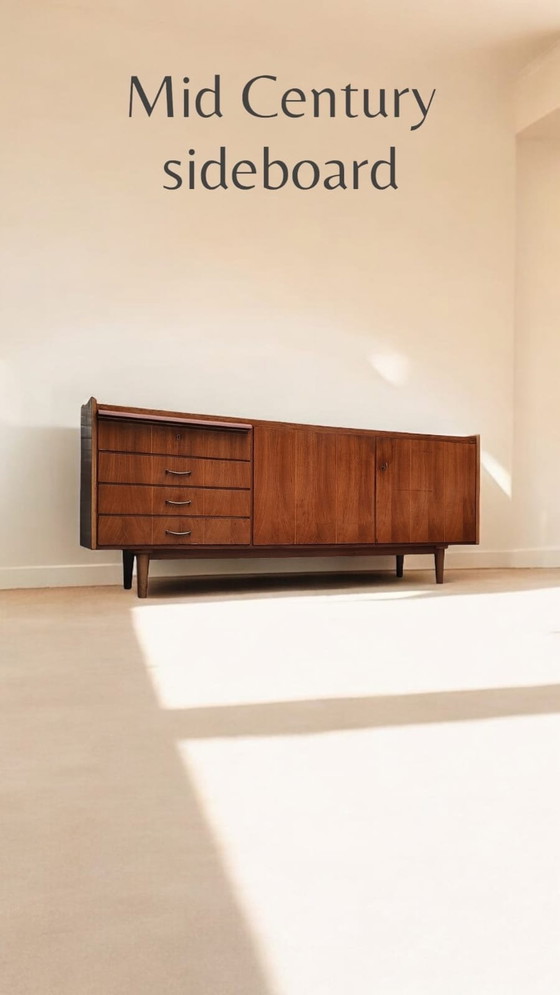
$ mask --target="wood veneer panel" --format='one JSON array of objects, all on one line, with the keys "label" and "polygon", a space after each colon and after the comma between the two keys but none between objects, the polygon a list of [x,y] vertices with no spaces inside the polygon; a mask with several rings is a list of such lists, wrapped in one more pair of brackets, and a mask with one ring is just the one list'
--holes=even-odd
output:
[{"label": "wood veneer panel", "polygon": [[112,484],[104,483],[99,485],[98,508],[100,514],[117,515],[176,515],[249,517],[251,509],[250,491],[222,489],[189,488],[187,492],[183,487],[153,487],[148,485],[130,484]]},{"label": "wood veneer panel", "polygon": [[99,419],[99,449],[110,451],[178,455],[212,458],[239,459],[247,460],[251,459],[251,434],[247,431],[223,430],[176,425],[148,424],[106,419]]},{"label": "wood veneer panel", "polygon": [[99,456],[99,481],[111,483],[135,483],[152,484],[182,487],[192,487],[251,488],[251,466],[249,462],[146,455],[102,452]]},{"label": "wood veneer panel", "polygon": [[259,427],[254,432],[254,509],[253,544],[260,545],[289,544],[295,542],[295,431],[289,428],[279,427]]},{"label": "wood veneer panel", "polygon": [[150,546],[152,542],[152,518],[137,516],[106,516],[100,515],[98,521],[98,541],[101,546],[105,545],[118,547],[131,546]]},{"label": "wood veneer panel", "polygon": [[375,441],[366,436],[342,435],[336,436],[336,541],[340,543],[373,543],[375,539],[374,505],[375,491]]},{"label": "wood veneer panel", "polygon": [[152,426],[143,424],[129,424],[111,420],[98,419],[98,446],[100,450],[127,452],[151,453]]},{"label": "wood veneer panel", "polygon": [[[153,487],[153,515],[193,515],[229,517],[250,517],[251,511],[251,492],[247,490],[200,488],[189,488],[187,492],[182,488]],[[188,507],[181,504],[169,505],[170,501],[182,502],[189,499],[191,503]]]},{"label": "wood veneer panel", "polygon": [[128,546],[144,548],[154,546],[174,546],[211,545],[248,544],[250,540],[250,520],[241,518],[200,518],[120,515],[100,515],[98,527],[100,545],[123,547]]},{"label": "wood veneer panel", "polygon": [[159,425],[153,425],[151,439],[151,452],[155,454],[164,454],[247,460],[251,459],[251,434],[245,431],[225,431],[200,428],[174,427]]},{"label": "wood veneer panel", "polygon": [[443,493],[444,443],[421,439],[377,439],[376,454],[376,539],[378,543],[444,542],[444,516]]},{"label": "wood veneer panel", "polygon": [[458,542],[473,543],[477,541],[477,448],[467,443],[451,445],[444,443],[445,451],[444,474],[444,500],[445,542]]},{"label": "wood veneer panel", "polygon": [[336,436],[316,431],[298,430],[296,434],[295,477],[296,511],[296,543],[327,543],[336,541]]}]

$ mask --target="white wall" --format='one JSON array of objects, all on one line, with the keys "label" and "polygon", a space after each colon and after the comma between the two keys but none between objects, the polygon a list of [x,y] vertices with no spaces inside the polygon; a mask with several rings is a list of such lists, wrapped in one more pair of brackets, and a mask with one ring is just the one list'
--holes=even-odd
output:
[{"label": "white wall", "polygon": [[[384,32],[360,5],[284,6],[273,25],[257,3],[187,9],[173,1],[159,6],[153,16],[127,3],[48,6],[37,1],[15,11],[6,69],[15,95],[3,133],[11,151],[2,180],[9,212],[4,261],[0,461],[3,469],[2,584],[101,582],[117,578],[117,554],[86,551],[78,546],[78,406],[92,394],[109,403],[388,429],[481,435],[486,467],[482,482],[482,551],[455,552],[455,563],[501,564],[515,545],[510,488],[513,454],[514,148],[509,71],[490,53],[433,51],[431,30],[419,35],[408,23]],[[393,143],[399,147],[398,192],[169,192],[162,189],[161,163],[193,146],[209,156],[223,143],[236,158],[255,156],[265,143],[286,158],[377,158]],[[411,133],[405,122],[253,120],[238,110],[234,97],[245,80],[260,72],[274,73],[288,86],[415,86],[437,94],[425,126]],[[205,84],[219,71],[228,97],[223,120],[127,119],[128,80],[133,72],[149,85],[168,73]]]}]

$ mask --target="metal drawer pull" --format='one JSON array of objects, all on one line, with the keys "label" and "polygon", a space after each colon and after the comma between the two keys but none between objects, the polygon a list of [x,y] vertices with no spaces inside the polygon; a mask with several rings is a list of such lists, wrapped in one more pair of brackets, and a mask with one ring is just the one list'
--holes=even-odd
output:
[{"label": "metal drawer pull", "polygon": [[165,503],[169,505],[180,506],[189,505],[193,502],[191,500],[181,501],[175,501],[167,499],[166,499]]},{"label": "metal drawer pull", "polygon": [[192,531],[193,530],[183,531],[177,531],[167,530],[166,528],[165,532],[169,535],[182,536],[190,535]]},{"label": "metal drawer pull", "polygon": [[178,475],[191,475],[192,471],[191,470],[185,471],[177,471],[169,469],[166,469],[165,472],[169,474]]}]

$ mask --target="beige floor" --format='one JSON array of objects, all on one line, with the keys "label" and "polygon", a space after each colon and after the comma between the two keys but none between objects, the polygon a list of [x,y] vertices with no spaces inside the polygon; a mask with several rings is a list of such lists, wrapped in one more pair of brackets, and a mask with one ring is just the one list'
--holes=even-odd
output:
[{"label": "beige floor", "polygon": [[436,588],[429,574],[313,582],[153,582],[151,599],[143,603],[117,588],[4,592],[0,598],[3,700],[0,753],[2,768],[2,993],[9,995],[429,995],[555,995],[560,989],[560,571],[449,571],[446,585]]}]

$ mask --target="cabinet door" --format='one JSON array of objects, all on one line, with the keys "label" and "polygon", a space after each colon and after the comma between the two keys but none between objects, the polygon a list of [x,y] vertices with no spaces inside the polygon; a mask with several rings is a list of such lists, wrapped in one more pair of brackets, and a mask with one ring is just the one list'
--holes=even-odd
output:
[{"label": "cabinet door", "polygon": [[444,462],[443,443],[425,440],[396,438],[377,438],[376,472],[376,538],[379,543],[403,543],[444,541],[443,466]]},{"label": "cabinet door", "polygon": [[336,543],[373,543],[375,539],[374,504],[375,492],[375,439],[367,436],[336,434]]},{"label": "cabinet door", "polygon": [[283,426],[255,426],[254,435],[254,504],[253,543],[257,545],[289,545],[295,542],[296,519],[295,515],[296,485],[296,429]]},{"label": "cabinet door", "polygon": [[476,542],[476,446],[469,442],[396,438],[378,438],[376,457],[376,542],[385,543]]},{"label": "cabinet door", "polygon": [[336,543],[336,512],[337,490],[336,459],[336,434],[309,429],[296,430],[295,476],[296,544]]}]

